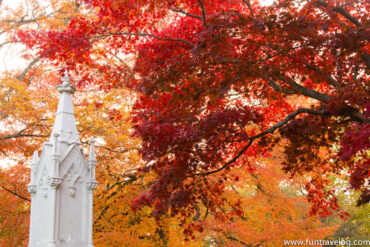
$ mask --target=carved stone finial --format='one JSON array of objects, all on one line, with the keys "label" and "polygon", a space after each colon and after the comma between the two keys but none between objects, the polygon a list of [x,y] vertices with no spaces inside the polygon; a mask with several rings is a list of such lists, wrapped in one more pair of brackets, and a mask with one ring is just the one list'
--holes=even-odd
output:
[{"label": "carved stone finial", "polygon": [[57,87],[56,87],[59,93],[67,92],[68,93],[73,94],[75,92],[76,88],[75,86],[70,84],[71,79],[70,78],[67,70],[65,70],[64,75],[65,76],[61,78],[62,84],[57,85]]},{"label": "carved stone finial", "polygon": [[70,81],[70,80],[67,69],[66,69],[64,73],[64,77],[61,78],[61,82],[62,81],[64,86],[68,85]]}]

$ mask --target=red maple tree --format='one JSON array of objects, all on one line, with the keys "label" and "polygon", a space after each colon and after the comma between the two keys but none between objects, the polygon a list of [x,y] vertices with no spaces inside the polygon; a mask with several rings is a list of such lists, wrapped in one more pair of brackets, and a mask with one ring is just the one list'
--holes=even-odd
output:
[{"label": "red maple tree", "polygon": [[[259,154],[268,155],[272,146],[283,142],[285,146],[283,168],[293,176],[305,174],[312,178],[305,188],[313,205],[311,212],[325,216],[338,209],[334,188],[328,186],[328,177],[333,174],[349,173],[351,188],[362,191],[358,204],[368,203],[370,192],[366,185],[369,178],[369,122],[370,106],[369,95],[370,33],[368,16],[369,2],[361,0],[326,1],[322,0],[280,0],[269,6],[262,6],[256,1],[197,0],[183,1],[132,1],[84,0],[86,11],[91,14],[74,16],[65,30],[52,30],[45,32],[26,30],[18,32],[18,38],[30,47],[38,49],[40,57],[55,61],[60,66],[66,66],[80,75],[80,85],[99,84],[105,89],[125,86],[138,93],[131,120],[134,124],[136,136],[142,139],[141,155],[148,165],[141,172],[155,171],[157,180],[133,204],[134,209],[149,204],[155,206],[154,215],[158,216],[167,211],[186,216],[195,211],[193,205],[200,201],[206,203],[208,209],[216,213],[219,205],[223,203],[219,195],[225,190],[224,181],[238,180],[238,176],[228,174],[233,167],[244,167],[252,173]],[[116,67],[99,59],[113,56],[123,59],[135,55],[135,64],[131,69],[126,66]],[[217,182],[210,178],[217,175]],[[280,135],[271,135],[279,130]]]}]

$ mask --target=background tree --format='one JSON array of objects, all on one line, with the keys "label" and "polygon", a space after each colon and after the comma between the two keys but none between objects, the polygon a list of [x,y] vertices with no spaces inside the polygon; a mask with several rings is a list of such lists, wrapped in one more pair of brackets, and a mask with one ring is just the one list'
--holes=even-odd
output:
[{"label": "background tree", "polygon": [[0,246],[11,247],[26,246],[28,238],[29,214],[29,197],[24,197],[27,196],[26,190],[28,182],[27,176],[23,176],[30,170],[20,165],[16,165],[9,169],[4,170],[0,167],[0,234]]}]

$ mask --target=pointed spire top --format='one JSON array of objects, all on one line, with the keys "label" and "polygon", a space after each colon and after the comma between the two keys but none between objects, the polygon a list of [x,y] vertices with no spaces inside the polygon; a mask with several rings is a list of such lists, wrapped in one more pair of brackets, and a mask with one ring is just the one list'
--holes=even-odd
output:
[{"label": "pointed spire top", "polygon": [[62,84],[57,85],[57,87],[56,87],[59,93],[68,92],[66,93],[73,94],[75,92],[76,88],[75,86],[70,84],[71,79],[70,78],[67,70],[65,70],[64,75],[65,76],[61,78]]},{"label": "pointed spire top", "polygon": [[[79,138],[77,129],[76,124],[73,106],[72,99],[72,95],[76,90],[75,86],[69,84],[70,80],[68,74],[67,69],[64,73],[64,77],[61,78],[62,84],[57,85],[57,89],[60,94],[60,97],[54,124],[53,133],[61,134],[59,140],[63,141],[72,142],[79,142]],[[56,137],[51,136],[51,140]]]},{"label": "pointed spire top", "polygon": [[90,145],[89,159],[89,163],[90,162],[96,163],[96,156],[95,152],[94,147],[95,140],[92,139],[89,141]]}]

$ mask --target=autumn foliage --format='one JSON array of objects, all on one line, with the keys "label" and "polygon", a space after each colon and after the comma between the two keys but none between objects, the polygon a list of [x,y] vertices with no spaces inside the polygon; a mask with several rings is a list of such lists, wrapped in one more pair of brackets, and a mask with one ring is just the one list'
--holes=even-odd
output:
[{"label": "autumn foliage", "polygon": [[[11,36],[12,42],[21,42],[46,64],[27,73],[47,71],[49,67],[68,68],[80,90],[91,92],[76,96],[77,119],[81,118],[79,129],[84,140],[93,135],[103,139],[99,176],[101,182],[95,207],[95,227],[98,246],[118,246],[134,236],[138,246],[189,245],[199,246],[203,243],[231,246],[251,245],[280,246],[283,239],[324,238],[335,229],[319,222],[317,217],[328,217],[334,214],[347,219],[348,213],[341,209],[336,195],[338,190],[332,182],[333,177],[350,181],[346,189],[359,192],[358,205],[367,205],[370,199],[369,182],[370,111],[369,66],[369,2],[360,0],[323,1],[280,0],[266,6],[256,1],[197,0],[183,1],[85,0],[81,1],[63,1],[60,6],[63,23],[48,21],[49,15],[39,28],[18,26]],[[26,129],[19,134],[39,135],[45,126],[31,123],[38,121],[29,118]],[[40,87],[48,93],[47,86],[57,82],[52,77],[44,79],[34,73]],[[31,150],[38,147],[30,136],[21,136],[20,141]],[[30,114],[41,119],[48,114],[44,111]],[[4,109],[13,105],[1,103]],[[26,107],[19,113],[33,110]],[[9,147],[0,143],[0,149]],[[60,75],[48,72],[56,78]],[[20,86],[18,90],[30,90]],[[22,116],[9,119],[26,118]]]}]

